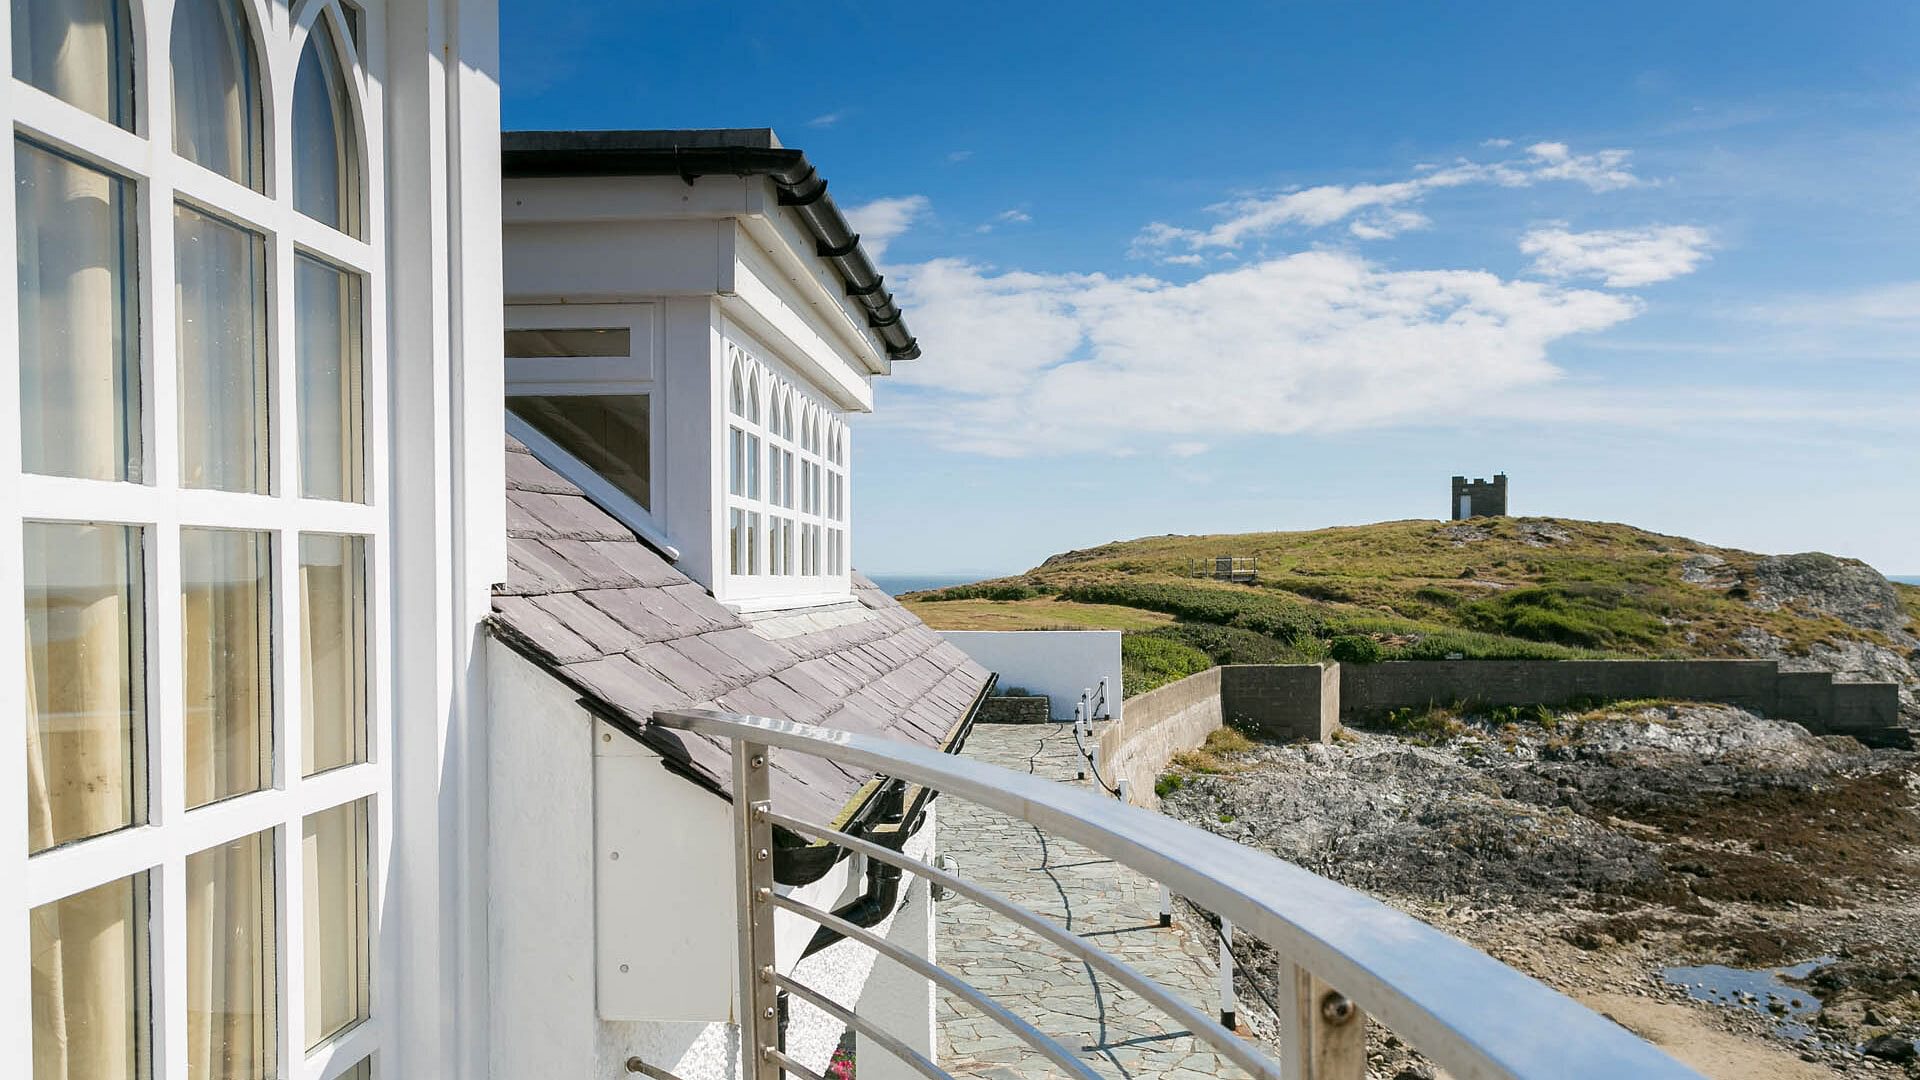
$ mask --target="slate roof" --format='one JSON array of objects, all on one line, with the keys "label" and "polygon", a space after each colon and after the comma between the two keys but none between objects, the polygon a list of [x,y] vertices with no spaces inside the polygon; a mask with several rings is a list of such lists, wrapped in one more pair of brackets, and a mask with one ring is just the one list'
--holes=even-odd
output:
[{"label": "slate roof", "polygon": [[[601,709],[638,725],[639,739],[723,795],[731,786],[729,751],[713,740],[654,727],[647,721],[656,709],[713,707],[940,746],[952,740],[990,674],[856,572],[853,604],[812,616],[783,619],[777,633],[743,621],[510,437],[506,459],[509,580],[494,589],[492,627],[498,635]],[[832,822],[872,776],[790,751],[776,755],[771,797],[778,811],[813,821]]]}]

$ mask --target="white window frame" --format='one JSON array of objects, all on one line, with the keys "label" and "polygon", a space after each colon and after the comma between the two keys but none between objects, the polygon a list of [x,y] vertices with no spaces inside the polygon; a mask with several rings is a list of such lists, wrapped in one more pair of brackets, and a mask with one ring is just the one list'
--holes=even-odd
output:
[{"label": "white window frame", "polygon": [[[845,430],[845,417],[827,394],[774,351],[733,323],[723,323],[714,411],[717,516],[715,574],[716,596],[742,610],[763,610],[844,602],[851,597],[851,580],[844,561],[846,522],[829,516],[827,500],[830,476],[840,476],[840,494],[845,495],[845,463],[828,461],[827,433]],[[758,441],[761,481],[757,495],[736,494],[731,488],[732,433],[739,428]],[[732,520],[735,513],[759,515],[760,541],[754,548],[758,559],[752,573],[734,573]],[[781,522],[792,523],[792,550],[782,573],[768,572],[776,527]],[[757,420],[733,413],[731,395],[736,366],[749,393],[758,391]],[[793,455],[792,486],[782,483],[783,497],[777,504],[772,498],[771,472],[778,453]],[[795,425],[790,432],[775,423],[774,409],[784,393],[792,405]],[[831,536],[843,555],[838,567],[829,559],[828,542]]]},{"label": "white window frame", "polygon": [[649,509],[610,482],[582,460],[511,412],[506,413],[506,432],[526,445],[540,461],[577,486],[599,506],[673,560],[680,559],[680,550],[672,543],[659,510],[667,505],[670,474],[663,408],[666,404],[665,383],[659,362],[664,347],[662,305],[638,304],[507,305],[506,330],[627,329],[630,352],[624,357],[507,358],[505,362],[506,395],[647,395],[649,399]]},{"label": "white window frame", "polygon": [[[387,981],[402,942],[380,932],[393,846],[394,737],[389,704],[393,559],[390,528],[386,175],[385,0],[354,0],[361,32],[356,42],[337,0],[238,0],[254,39],[264,120],[266,192],[257,192],[173,154],[169,49],[174,6],[164,0],[132,0],[134,128],[127,131],[11,77],[0,79],[0,103],[21,135],[134,182],[142,477],[138,482],[86,480],[20,472],[18,376],[9,366],[0,377],[0,655],[24,655],[22,521],[126,523],[143,530],[146,822],[28,856],[23,804],[0,810],[0,1045],[30,1061],[28,910],[145,871],[148,876],[147,1045],[153,1080],[187,1080],[187,856],[258,832],[273,830],[277,1075],[293,1080],[332,1080],[371,1057],[379,1077],[392,1020]],[[211,210],[262,235],[265,241],[271,448],[270,495],[180,487],[175,310],[174,207],[181,202]],[[191,809],[185,808],[180,529],[197,527],[261,531],[271,535],[273,761],[265,789]],[[294,266],[302,250],[361,277],[365,504],[300,497]],[[301,776],[299,538],[304,532],[363,536],[367,560],[366,762]],[[312,813],[367,799],[368,1017],[309,1052],[305,1027],[304,819]],[[295,72],[315,19],[330,19],[360,143],[362,241],[307,217],[293,208],[291,119]],[[25,686],[17,676],[0,683],[0,792],[24,792]],[[0,338],[17,364],[18,290],[0,288]],[[15,199],[0,199],[0,242],[13,246]],[[0,14],[0,55],[10,55],[10,20]],[[12,190],[14,156],[0,166]]]}]

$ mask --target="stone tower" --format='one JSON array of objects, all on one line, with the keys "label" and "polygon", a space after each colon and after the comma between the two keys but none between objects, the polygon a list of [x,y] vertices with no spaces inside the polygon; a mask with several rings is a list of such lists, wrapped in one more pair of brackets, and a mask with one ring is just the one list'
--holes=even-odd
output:
[{"label": "stone tower", "polygon": [[1450,510],[1451,520],[1462,520],[1474,517],[1503,516],[1507,514],[1507,476],[1503,473],[1497,473],[1491,482],[1476,477],[1470,483],[1465,476],[1452,476],[1452,495]]}]

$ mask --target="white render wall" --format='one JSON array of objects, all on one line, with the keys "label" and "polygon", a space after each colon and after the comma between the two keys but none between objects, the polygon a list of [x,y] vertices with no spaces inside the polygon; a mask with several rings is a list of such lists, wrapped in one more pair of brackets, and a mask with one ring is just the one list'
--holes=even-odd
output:
[{"label": "white render wall", "polygon": [[[735,980],[730,804],[664,767],[659,757],[581,709],[576,694],[507,646],[489,642],[488,693],[493,720],[488,902],[491,910],[489,1023],[493,1036],[488,1075],[499,1080],[546,1076],[624,1080],[632,1055],[690,1080],[731,1080],[738,1075]],[[877,962],[871,950],[843,941],[795,965],[815,926],[783,911],[776,920],[778,967],[843,1004],[869,1006],[863,991]],[[838,1022],[802,1002],[791,1003],[788,1050],[808,1066],[822,1071],[843,1029]],[[903,883],[904,909],[874,930],[915,951],[932,955],[926,883],[909,876]],[[932,1057],[932,989],[890,981],[888,1015],[904,1018],[903,1039]],[[829,909],[851,900],[865,882],[850,858],[820,881],[793,892],[800,901]],[[868,1050],[862,1076],[902,1076],[876,1047]],[[907,851],[931,859],[935,825],[931,815]],[[603,861],[614,873],[595,876]]]},{"label": "white render wall", "polygon": [[999,675],[998,688],[1020,687],[1049,697],[1054,720],[1072,720],[1075,705],[1084,689],[1097,688],[1102,677],[1109,679],[1108,696],[1110,716],[1117,721],[1123,713],[1123,690],[1120,630],[1029,631],[941,631],[941,636]]}]

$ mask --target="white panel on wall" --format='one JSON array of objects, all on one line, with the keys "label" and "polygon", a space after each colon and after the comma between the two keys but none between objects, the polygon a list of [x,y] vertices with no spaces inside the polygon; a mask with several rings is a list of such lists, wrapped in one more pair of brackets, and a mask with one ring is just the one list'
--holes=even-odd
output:
[{"label": "white panel on wall", "polygon": [[730,804],[683,778],[666,772],[660,756],[602,722],[596,722],[594,770],[595,997],[599,1016],[608,1020],[725,1021],[734,1013],[734,898]]}]

